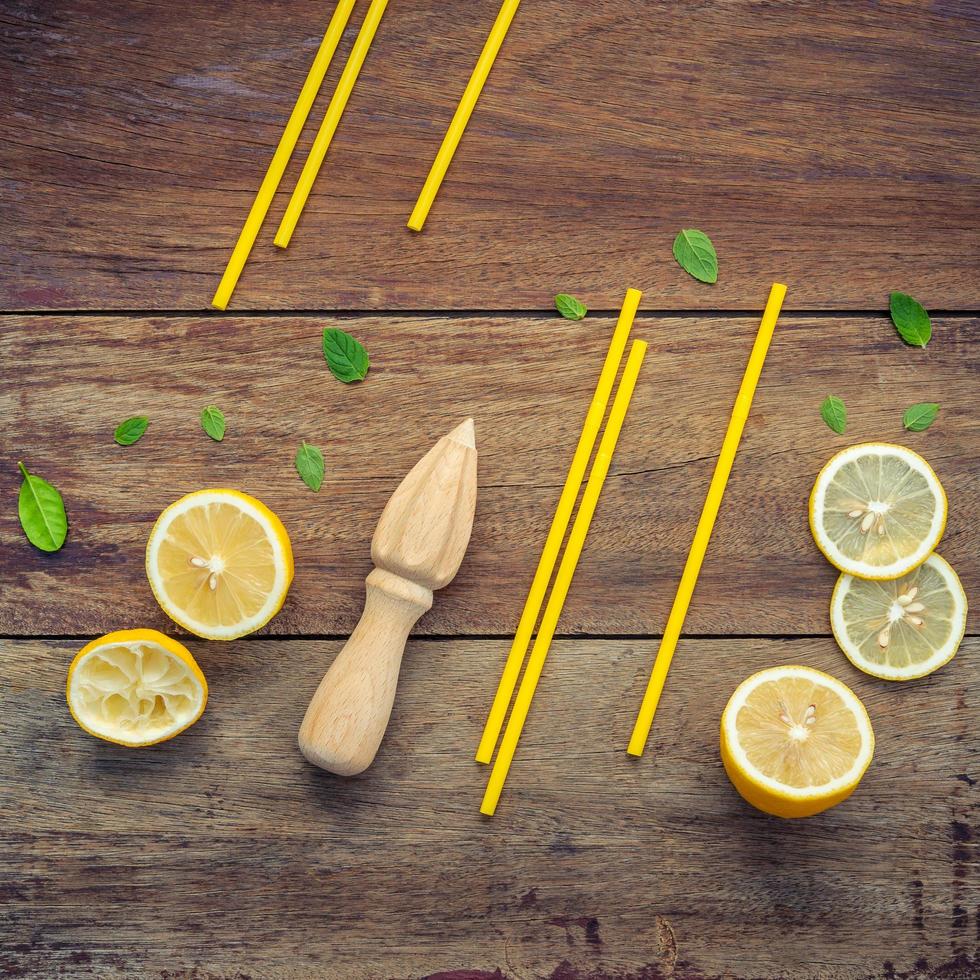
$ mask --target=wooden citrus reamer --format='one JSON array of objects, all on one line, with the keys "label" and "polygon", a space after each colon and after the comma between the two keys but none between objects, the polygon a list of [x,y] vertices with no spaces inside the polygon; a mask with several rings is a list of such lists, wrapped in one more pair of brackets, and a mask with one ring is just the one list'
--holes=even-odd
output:
[{"label": "wooden citrus reamer", "polygon": [[469,418],[437,442],[404,479],[389,500],[375,530],[371,552],[375,568],[366,579],[366,606],[354,631],[318,686],[299,729],[298,742],[302,754],[313,764],[340,775],[354,775],[366,769],[374,759],[389,720],[406,640],[413,625],[432,605],[433,591],[444,587],[455,577],[469,541],[475,509],[477,485],[477,458],[474,422]]}]

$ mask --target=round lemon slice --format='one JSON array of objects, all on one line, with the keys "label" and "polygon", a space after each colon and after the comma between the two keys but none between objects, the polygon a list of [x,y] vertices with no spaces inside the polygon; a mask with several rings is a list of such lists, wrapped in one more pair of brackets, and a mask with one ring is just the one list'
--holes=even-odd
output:
[{"label": "round lemon slice", "polygon": [[147,746],[167,740],[189,727],[201,716],[207,702],[208,688],[204,675],[187,649],[176,641],[153,629],[138,629],[110,633],[91,642],[81,649],[69,667],[66,693],[69,709],[76,722],[86,731],[99,738],[129,747]]},{"label": "round lemon slice", "polygon": [[146,553],[146,571],[153,593],[165,613],[176,623],[200,637],[227,641],[250,633],[265,625],[281,609],[293,577],[293,559],[289,537],[279,518],[260,501],[236,490],[209,489],[187,494],[163,511],[150,533]]},{"label": "round lemon slice", "polygon": [[935,553],[909,574],[892,581],[867,581],[842,573],[835,587],[831,603],[831,624],[837,642],[850,661],[865,673],[888,680],[908,680],[925,676],[947,663],[954,656],[965,633],[967,614],[966,595],[954,570],[943,558]]},{"label": "round lemon slice", "polygon": [[745,801],[768,814],[792,818],[814,815],[843,801],[854,791],[873,757],[874,735],[866,710],[854,693],[841,682],[820,671],[802,666],[784,666],[764,670],[749,677],[735,690],[723,713],[721,724],[721,757],[730,780]]},{"label": "round lemon slice", "polygon": [[943,534],[946,522],[947,500],[941,484],[933,470],[923,458],[904,447],[882,443],[867,443],[853,446],[835,455],[818,475],[810,497],[809,516],[811,529],[816,543],[827,559],[840,570],[861,578],[885,580],[901,577],[923,562],[933,550]]}]

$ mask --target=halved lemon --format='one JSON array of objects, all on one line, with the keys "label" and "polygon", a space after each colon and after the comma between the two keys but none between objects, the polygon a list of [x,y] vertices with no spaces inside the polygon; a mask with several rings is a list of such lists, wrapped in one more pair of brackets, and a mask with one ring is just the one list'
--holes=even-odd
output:
[{"label": "halved lemon", "polygon": [[293,558],[289,537],[279,518],[256,498],[232,489],[207,489],[185,495],[163,511],[150,533],[146,553],[146,572],[153,592],[164,612],[176,623],[200,637],[227,641],[250,633],[265,625],[281,609],[293,577]]},{"label": "halved lemon", "polygon": [[946,527],[947,499],[939,479],[924,458],[906,448],[886,443],[867,443],[853,446],[835,455],[818,475],[810,497],[809,516],[811,529],[816,543],[827,559],[840,570],[861,578],[885,580],[901,577],[923,562],[934,549]]},{"label": "halved lemon", "polygon": [[835,587],[831,603],[831,624],[837,642],[850,661],[864,672],[883,679],[908,680],[925,676],[947,663],[954,656],[965,633],[967,614],[967,599],[959,579],[950,565],[937,554],[932,554],[924,563],[903,577],[888,581],[867,581],[842,573]]},{"label": "halved lemon", "polygon": [[870,720],[862,702],[843,683],[820,671],[802,666],[784,666],[764,670],[749,677],[735,690],[724,711],[721,722],[721,756],[730,781],[745,800],[765,813],[792,818],[814,815],[843,801],[856,789],[873,756],[874,736]]},{"label": "halved lemon", "polygon": [[143,747],[170,739],[193,724],[201,715],[207,702],[208,688],[203,674],[189,651],[180,643],[153,629],[137,629],[110,633],[91,642],[80,650],[69,667],[66,690],[67,703],[73,718],[86,731],[99,738],[129,747]]}]

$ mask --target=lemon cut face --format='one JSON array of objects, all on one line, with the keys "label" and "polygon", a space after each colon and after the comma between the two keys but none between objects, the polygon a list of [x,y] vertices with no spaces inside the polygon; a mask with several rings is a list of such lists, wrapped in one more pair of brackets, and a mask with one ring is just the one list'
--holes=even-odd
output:
[{"label": "lemon cut face", "polygon": [[831,624],[837,642],[850,661],[865,673],[888,680],[909,680],[925,676],[947,663],[954,656],[965,633],[967,617],[967,598],[956,573],[943,558],[934,553],[921,565],[903,577],[888,581],[869,581],[842,574],[835,588],[831,604]]},{"label": "lemon cut face", "polygon": [[832,458],[817,477],[810,499],[810,525],[816,543],[830,562],[842,571],[866,579],[893,579],[906,574],[925,560],[941,538],[946,523],[947,503],[944,491],[934,471],[922,457],[904,447],[882,443],[868,443],[850,447]]},{"label": "lemon cut face", "polygon": [[172,639],[154,630],[128,630],[108,634],[91,642],[76,655],[69,669],[66,694],[71,715],[82,728],[96,737],[129,747],[148,746],[171,738],[191,725],[200,717],[206,704],[208,690],[204,675],[187,649]]},{"label": "lemon cut face", "polygon": [[856,788],[873,757],[875,735],[863,704],[845,684],[819,671],[804,666],[783,666],[761,671],[739,685],[725,709],[721,724],[721,755],[727,774],[742,797],[759,810],[782,817],[802,817],[816,814],[846,799]]},{"label": "lemon cut face", "polygon": [[208,489],[186,495],[163,511],[151,532],[146,551],[146,572],[154,594],[165,613],[175,622],[196,635],[213,640],[229,640],[251,633],[266,624],[281,608],[293,577],[293,557],[288,534],[276,515],[255,498],[233,489]]}]

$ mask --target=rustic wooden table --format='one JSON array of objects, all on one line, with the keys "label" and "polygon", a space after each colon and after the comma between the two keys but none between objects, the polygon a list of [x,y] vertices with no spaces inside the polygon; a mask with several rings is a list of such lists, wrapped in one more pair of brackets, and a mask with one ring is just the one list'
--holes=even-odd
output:
[{"label": "rustic wooden table", "polygon": [[[268,226],[225,316],[207,309],[215,284],[333,5],[312,0],[175,3],[162,0],[2,0],[0,223],[0,488],[0,974],[8,977],[646,979],[665,978],[971,978],[979,975],[977,614],[958,657],[938,674],[904,686],[878,682],[851,669],[829,635],[827,606],[835,574],[811,545],[804,501],[821,462],[849,441],[900,440],[929,457],[952,504],[942,550],[980,608],[978,221],[977,5],[963,2],[799,3],[525,0],[423,235],[403,225],[498,2],[392,2],[289,253],[275,251]],[[285,519],[298,559],[288,604],[262,635],[225,645],[188,641],[212,683],[209,709],[193,731],[150,751],[125,751],[81,734],[62,701],[66,664],[83,641],[116,627],[168,627],[142,575],[142,550],[152,519],[172,498],[201,485],[235,485],[260,496]],[[306,765],[293,745],[306,701],[359,614],[370,537],[384,501],[421,451],[468,413],[477,419],[481,472],[477,523],[465,563],[410,642],[390,731],[373,769],[341,781]],[[486,773],[471,758],[624,289],[646,292],[635,330],[651,352],[500,810],[491,822],[477,814]],[[857,794],[843,806],[805,822],[781,822],[749,809],[727,784],[716,750],[718,716],[733,687],[754,669],[785,662],[807,663],[841,676],[866,702],[878,735],[877,758]],[[761,308],[773,278],[790,291],[647,754],[637,762],[624,751]],[[15,519],[19,458],[62,488],[72,523],[66,548],[48,556],[28,546]],[[368,382],[346,388],[328,377],[318,347],[325,324],[355,332],[373,356]],[[693,224],[712,234],[722,265],[716,286],[695,283],[670,258],[675,231]],[[885,313],[890,289],[912,292],[933,312],[935,339],[924,352],[901,344]],[[315,497],[294,476],[291,455],[304,437],[327,450],[327,482]],[[903,407],[921,399],[942,402],[940,422],[924,434],[902,432]],[[816,410],[828,391],[846,398],[852,420],[845,439],[825,428]],[[153,419],[147,436],[130,451],[112,444],[115,422],[137,412]],[[203,438],[195,417],[211,401],[225,408],[230,431],[221,445]],[[583,297],[594,310],[581,324],[556,318],[551,298],[563,289]]]}]

